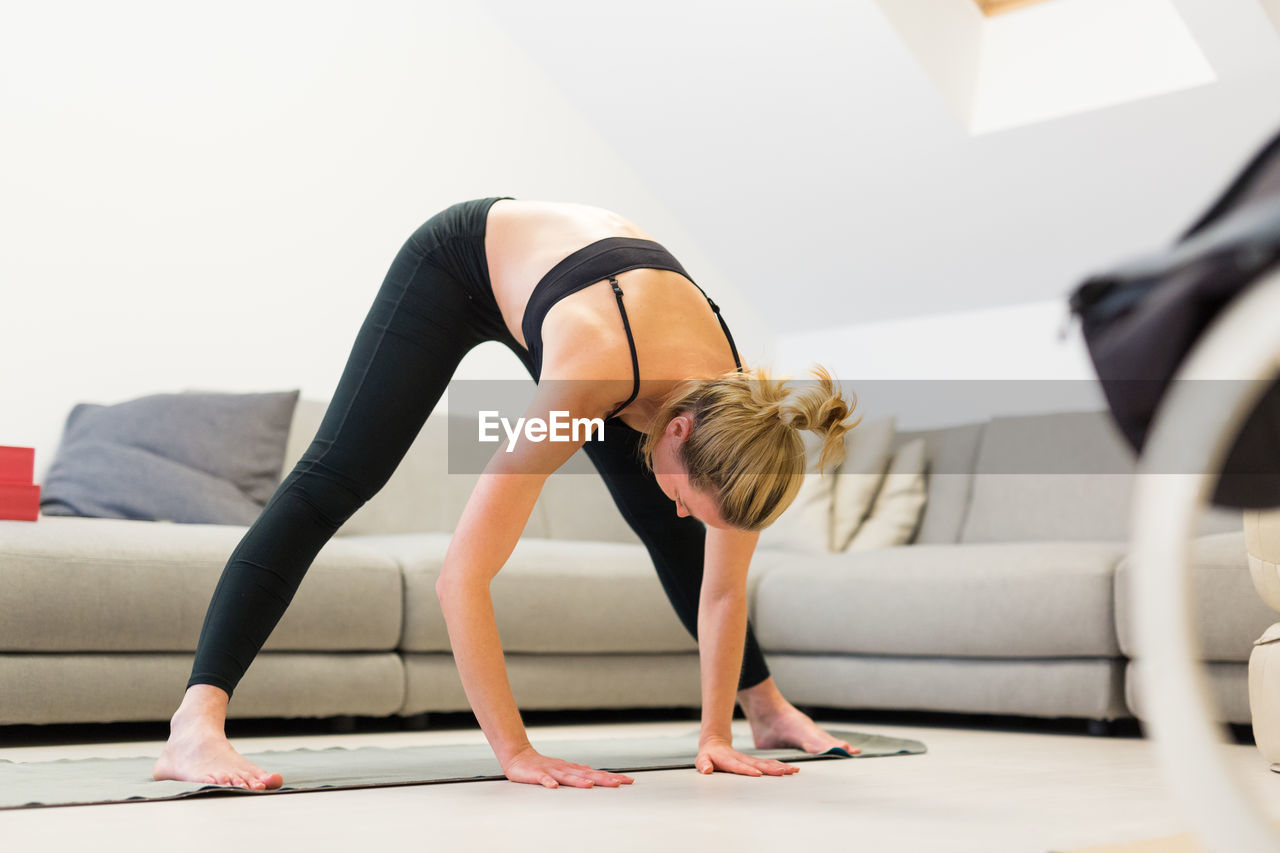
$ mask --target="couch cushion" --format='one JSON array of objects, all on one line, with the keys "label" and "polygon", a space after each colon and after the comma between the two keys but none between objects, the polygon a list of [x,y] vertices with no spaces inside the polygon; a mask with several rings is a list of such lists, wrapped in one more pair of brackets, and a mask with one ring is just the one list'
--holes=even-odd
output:
[{"label": "couch cushion", "polygon": [[[665,594],[646,548],[634,544],[535,539],[524,537],[490,586],[504,651],[516,653],[639,653],[692,651],[698,647],[679,620]],[[434,587],[450,540],[443,534],[405,534],[390,536],[359,536],[350,541],[394,557],[403,565],[405,576],[405,619],[401,650],[417,652],[450,651],[450,640]],[[748,578],[749,599],[763,572],[754,569]]]},{"label": "couch cushion", "polygon": [[1131,453],[1104,412],[1071,412],[1057,414],[994,418],[984,430],[976,461],[972,497],[961,537],[964,542],[1022,541],[1031,540],[1121,541],[1127,538],[1129,507],[1135,463]]},{"label": "couch cushion", "polygon": [[[1203,673],[1212,719],[1225,723],[1248,724],[1253,722],[1250,704],[1249,665],[1237,662],[1208,662],[1203,665]],[[1151,679],[1139,660],[1129,660],[1125,666],[1125,700],[1130,712],[1139,719],[1147,719],[1146,686]],[[1259,748],[1263,746],[1265,740],[1258,740]]]},{"label": "couch cushion", "polygon": [[918,532],[914,541],[925,544],[951,544],[958,541],[969,501],[975,461],[984,424],[976,423],[929,430],[898,433],[895,439],[896,450],[919,437],[925,441],[927,492],[926,501]]},{"label": "couch cushion", "polygon": [[896,418],[888,417],[861,423],[845,435],[845,456],[835,473],[832,494],[830,552],[840,552],[845,550],[869,513],[882,484],[893,453],[893,443],[896,427]]},{"label": "couch cushion", "polygon": [[[971,498],[960,541],[977,542],[1055,540],[1086,541],[1127,541],[1137,462],[1106,411],[1095,411],[994,418],[984,429],[975,466]],[[1200,517],[1197,533],[1203,534],[1241,530],[1241,512],[1211,509]]]},{"label": "couch cushion", "polygon": [[1112,571],[1124,551],[1118,544],[1045,542],[959,545],[918,545],[838,555],[781,555],[777,552],[758,552],[762,575],[755,592],[754,609],[756,634],[767,652],[1001,657],[1006,658],[1106,656],[1117,655],[1112,605]]},{"label": "couch cushion", "polygon": [[[11,654],[0,652],[0,725],[48,725],[57,722],[120,722],[138,720],[169,720],[181,702],[191,670],[191,653],[117,652]],[[404,702],[404,665],[395,652],[261,652],[236,688],[236,699],[227,709],[227,717],[329,717],[341,715],[387,716],[400,710]]]},{"label": "couch cushion", "polygon": [[[696,707],[700,705],[699,656],[696,652],[661,654],[580,654],[576,655],[508,654],[505,658],[508,682],[520,710],[542,709]],[[472,710],[451,654],[409,653],[404,655],[406,696],[401,715]]]},{"label": "couch cushion", "polygon": [[900,448],[894,456],[870,513],[856,532],[847,550],[856,551],[905,545],[911,541],[918,527],[926,498],[925,475],[925,444],[923,439],[915,439]]},{"label": "couch cushion", "polygon": [[[182,701],[192,664],[191,653],[0,653],[0,725],[148,721],[168,721]],[[405,694],[406,672],[399,655],[391,651],[357,653],[349,652],[264,652],[256,657],[237,688],[228,710],[229,718],[280,717],[326,717],[340,715],[386,716],[401,710]]]},{"label": "couch cushion", "polygon": [[1123,659],[1099,658],[1021,659],[894,656],[769,654],[767,660],[779,688],[793,702],[821,707],[937,711],[949,713],[997,714],[1055,718],[1068,717],[1111,719],[1127,716],[1123,695]]},{"label": "couch cushion", "polygon": [[299,391],[239,394],[210,392],[151,395],[111,405],[79,403],[69,413],[57,453],[43,484],[42,512],[49,515],[248,525],[252,522],[279,483],[287,433]]},{"label": "couch cushion", "polygon": [[760,532],[757,547],[820,553],[826,553],[830,550],[833,535],[832,522],[833,487],[835,480],[835,472],[817,470],[824,441],[816,433],[806,430],[800,434],[805,447],[805,473],[800,487],[793,501],[774,522]]},{"label": "couch cushion", "polygon": [[[246,527],[66,517],[43,517],[35,522],[0,522],[0,651],[194,651],[212,593],[230,554],[245,533]],[[276,651],[392,650],[398,641],[402,606],[401,579],[397,563],[385,554],[335,539],[322,548],[292,602],[264,648]]]},{"label": "couch cushion", "polygon": [[[1248,660],[1255,640],[1278,618],[1276,612],[1266,605],[1253,586],[1243,532],[1229,532],[1200,537],[1193,541],[1191,578],[1195,631],[1199,639],[1202,661],[1244,662]],[[1121,652],[1130,658],[1139,657],[1133,625],[1133,565],[1131,556],[1126,556],[1117,568],[1115,595],[1118,638]]]}]

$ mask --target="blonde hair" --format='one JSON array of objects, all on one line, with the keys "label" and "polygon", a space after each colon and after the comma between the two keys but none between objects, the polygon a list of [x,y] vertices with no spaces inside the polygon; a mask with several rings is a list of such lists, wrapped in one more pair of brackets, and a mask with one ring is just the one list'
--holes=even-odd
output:
[{"label": "blonde hair", "polygon": [[677,385],[664,400],[640,448],[644,463],[653,471],[653,453],[670,422],[679,414],[689,415],[694,424],[688,438],[679,445],[678,457],[685,467],[693,487],[714,494],[720,514],[732,527],[753,531],[769,526],[793,501],[806,473],[806,449],[799,431],[808,429],[823,437],[818,470],[838,464],[844,457],[844,434],[862,420],[846,423],[856,405],[856,394],[848,403],[826,368],[814,366],[816,381],[796,390],[788,387],[786,380],[775,379],[762,367],[731,371],[711,379],[687,380]]}]

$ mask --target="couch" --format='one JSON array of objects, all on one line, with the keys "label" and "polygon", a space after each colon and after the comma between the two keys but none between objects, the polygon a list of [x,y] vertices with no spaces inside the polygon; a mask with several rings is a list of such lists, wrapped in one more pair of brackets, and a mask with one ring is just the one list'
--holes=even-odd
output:
[{"label": "couch", "polygon": [[[1132,462],[1103,412],[1012,417],[896,435],[897,444],[924,438],[929,467],[926,507],[910,545],[840,554],[758,548],[749,576],[749,615],[781,691],[801,706],[922,710],[1111,720],[1142,714],[1141,683],[1131,664],[1127,531]],[[45,516],[33,522],[0,522],[0,724],[167,720],[181,699],[204,612],[225,561],[245,530],[241,526]],[[467,709],[434,588],[450,535],[477,475],[449,472],[449,415],[431,417],[390,482],[352,517],[320,553],[291,606],[234,695],[231,717],[409,716]],[[514,696],[524,709],[696,707],[700,701],[697,648],[667,602],[645,550],[619,516],[598,476],[562,470],[549,478],[519,545],[491,588]],[[1198,533],[1194,571],[1204,647],[1223,721],[1249,722],[1247,665],[1254,640],[1275,618],[1252,588],[1239,513],[1211,513]],[[302,399],[294,412],[282,471],[289,471],[315,434],[325,403]],[[1025,461],[1045,451],[1062,469],[1044,470]]]}]

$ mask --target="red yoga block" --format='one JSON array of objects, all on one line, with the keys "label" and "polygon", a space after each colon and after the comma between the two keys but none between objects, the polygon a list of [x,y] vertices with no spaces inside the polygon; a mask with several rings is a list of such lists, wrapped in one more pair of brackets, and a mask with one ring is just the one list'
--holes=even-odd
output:
[{"label": "red yoga block", "polygon": [[9,483],[0,483],[0,520],[36,521],[38,517],[40,490],[40,486],[35,484]]},{"label": "red yoga block", "polygon": [[0,445],[0,483],[14,482],[28,484],[33,482],[35,448],[28,447],[6,446]]}]

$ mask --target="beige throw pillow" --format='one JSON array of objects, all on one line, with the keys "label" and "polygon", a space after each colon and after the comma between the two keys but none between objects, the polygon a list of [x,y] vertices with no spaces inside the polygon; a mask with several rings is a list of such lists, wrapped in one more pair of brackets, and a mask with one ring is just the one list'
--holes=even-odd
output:
[{"label": "beige throw pillow", "polygon": [[821,476],[815,470],[822,445],[820,437],[809,431],[802,431],[806,452],[806,476],[794,500],[773,524],[761,531],[757,547],[824,553],[828,550],[831,523],[832,493],[835,478],[830,470]]},{"label": "beige throw pillow", "polygon": [[862,423],[846,434],[845,459],[837,470],[834,481],[831,532],[828,549],[838,552],[846,549],[871,509],[892,455],[892,444],[895,433],[895,418],[890,417]]},{"label": "beige throw pillow", "polygon": [[920,521],[926,501],[925,471],[926,467],[925,444],[923,439],[915,439],[903,445],[894,456],[869,515],[858,529],[848,547],[851,552],[904,545],[910,542]]}]

